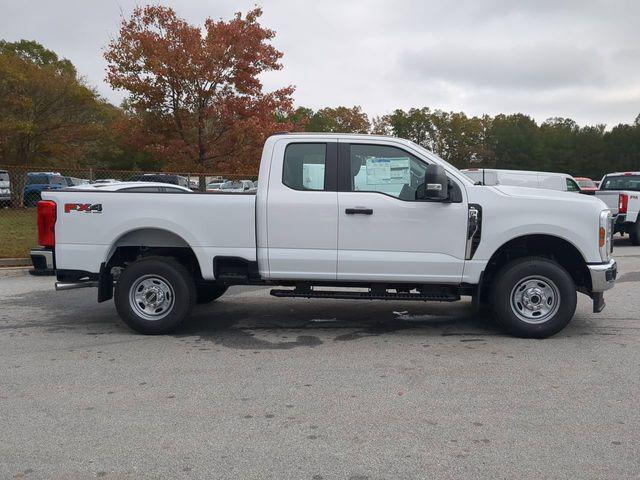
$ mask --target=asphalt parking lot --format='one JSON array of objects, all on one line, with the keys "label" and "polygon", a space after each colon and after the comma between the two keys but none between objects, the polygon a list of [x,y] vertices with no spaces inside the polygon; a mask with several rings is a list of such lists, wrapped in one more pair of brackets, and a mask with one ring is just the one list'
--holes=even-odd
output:
[{"label": "asphalt parking lot", "polygon": [[570,326],[555,337],[543,341],[515,339],[502,334],[489,320],[474,318],[469,302],[436,304],[326,300],[274,299],[265,288],[236,288],[211,305],[198,308],[189,324],[175,336],[147,337],[133,333],[118,320],[112,302],[96,305],[94,289],[54,293],[52,279],[20,275],[0,277],[0,478],[161,478],[318,479],[509,478],[640,478],[640,247],[632,247],[626,238],[616,240],[615,255],[619,263],[618,285],[606,295],[607,307],[601,314],[592,315],[590,299],[580,294],[577,314]]}]

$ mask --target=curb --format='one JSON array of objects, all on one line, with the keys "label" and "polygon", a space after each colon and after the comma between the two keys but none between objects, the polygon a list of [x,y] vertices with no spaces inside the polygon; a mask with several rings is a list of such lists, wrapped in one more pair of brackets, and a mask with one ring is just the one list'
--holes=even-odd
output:
[{"label": "curb", "polygon": [[2,267],[0,270],[0,278],[20,276],[26,276],[29,272],[29,267]]},{"label": "curb", "polygon": [[26,267],[31,266],[31,260],[28,258],[0,258],[0,268],[7,267]]}]

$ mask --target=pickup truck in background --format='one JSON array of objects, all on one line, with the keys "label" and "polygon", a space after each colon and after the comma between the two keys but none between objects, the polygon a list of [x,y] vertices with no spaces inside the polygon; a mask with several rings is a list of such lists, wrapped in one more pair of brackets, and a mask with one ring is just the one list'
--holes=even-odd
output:
[{"label": "pickup truck in background", "polygon": [[639,217],[640,207],[640,172],[617,172],[605,175],[601,181],[599,189],[596,193],[597,198],[603,200],[616,216],[614,227],[614,233],[628,233],[633,245],[640,245],[640,221]]},{"label": "pickup truck in background", "polygon": [[68,187],[69,183],[63,176],[58,173],[50,172],[31,172],[27,174],[27,180],[24,189],[24,206],[31,207],[36,206],[37,202],[42,198],[42,193],[45,191],[63,189]]},{"label": "pickup truck in background", "polygon": [[261,158],[258,192],[221,194],[216,192],[144,193],[93,188],[43,192],[43,200],[38,205],[39,248],[30,252],[36,269],[55,268],[58,290],[97,286],[99,302],[114,298],[117,313],[132,329],[149,335],[174,331],[188,316],[195,304],[214,301],[232,285],[271,285],[273,297],[285,297],[417,301],[454,301],[470,295],[476,306],[488,305],[498,323],[512,335],[542,339],[563,330],[575,313],[578,291],[592,298],[594,313],[604,309],[604,292],[615,284],[617,269],[612,254],[610,209],[594,197],[530,188],[476,185],[465,175],[433,153],[412,142],[392,137],[339,134],[278,134],[266,140]]}]

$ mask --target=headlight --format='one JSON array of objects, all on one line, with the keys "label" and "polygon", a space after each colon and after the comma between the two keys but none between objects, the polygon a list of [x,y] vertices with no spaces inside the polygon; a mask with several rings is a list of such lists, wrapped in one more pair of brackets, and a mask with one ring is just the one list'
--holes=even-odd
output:
[{"label": "headlight", "polygon": [[599,230],[598,235],[600,258],[605,262],[610,260],[612,248],[612,215],[610,210],[604,210],[600,213],[599,220]]}]

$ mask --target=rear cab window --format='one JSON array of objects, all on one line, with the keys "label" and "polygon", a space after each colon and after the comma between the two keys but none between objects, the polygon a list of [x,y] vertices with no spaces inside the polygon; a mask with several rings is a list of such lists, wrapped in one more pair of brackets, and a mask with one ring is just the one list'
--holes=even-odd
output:
[{"label": "rear cab window", "polygon": [[640,175],[621,175],[617,176],[608,176],[603,180],[599,190],[623,190],[640,191]]},{"label": "rear cab window", "polygon": [[292,143],[286,146],[283,163],[283,170],[282,183],[288,187],[295,190],[310,191],[324,191],[326,186],[327,166],[327,144],[323,143]]}]

